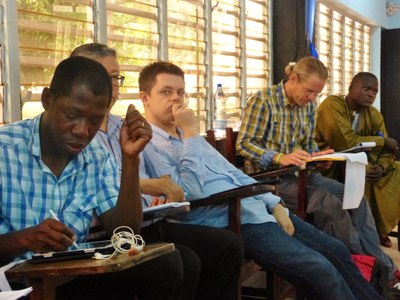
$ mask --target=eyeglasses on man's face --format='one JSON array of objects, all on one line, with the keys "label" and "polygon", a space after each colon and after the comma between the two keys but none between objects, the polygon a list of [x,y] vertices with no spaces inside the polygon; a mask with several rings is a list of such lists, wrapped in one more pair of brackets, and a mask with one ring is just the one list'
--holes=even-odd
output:
[{"label": "eyeglasses on man's face", "polygon": [[125,77],[121,75],[111,75],[110,77],[112,81],[112,85],[121,87],[123,85]]},{"label": "eyeglasses on man's face", "polygon": [[310,97],[316,97],[316,98],[321,96],[322,94],[321,92],[317,92],[315,91],[302,81],[300,81],[301,85],[303,86],[304,94]]}]

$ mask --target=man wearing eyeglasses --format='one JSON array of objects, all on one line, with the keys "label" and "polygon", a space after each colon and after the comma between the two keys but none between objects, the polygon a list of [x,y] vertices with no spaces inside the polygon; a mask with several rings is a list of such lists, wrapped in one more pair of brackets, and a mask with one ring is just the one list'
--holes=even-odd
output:
[{"label": "man wearing eyeglasses", "polygon": [[[177,223],[159,219],[150,224],[144,224],[141,229],[141,235],[146,242],[174,242],[180,254],[184,276],[183,280],[182,299],[237,299],[239,272],[243,257],[241,241],[236,235],[227,230],[204,226]],[[154,203],[159,204],[172,201],[185,201],[183,189],[173,182],[169,175],[162,173],[155,179],[144,179],[143,163],[140,167],[140,183],[144,208]],[[102,64],[108,72],[112,80],[112,102],[109,107],[109,112],[117,99],[119,92],[119,87],[122,86],[124,77],[119,74],[119,64],[117,60],[117,54],[114,49],[100,43],[90,43],[79,46],[72,52],[70,56],[84,56],[92,59]],[[108,117],[104,119],[100,129],[97,133],[95,139],[108,149],[112,153],[118,168],[122,169],[122,155],[119,135],[122,123],[121,117],[108,113]],[[181,89],[176,92],[181,96],[185,95],[185,90]],[[162,199],[153,199],[160,195]],[[140,154],[140,161],[144,160]],[[165,93],[170,92],[166,88]],[[163,172],[160,168],[159,172]]]},{"label": "man wearing eyeglasses", "polygon": [[[316,97],[324,89],[328,76],[327,68],[320,61],[312,57],[306,57],[295,63],[291,63],[284,69],[288,78],[278,84],[256,93],[247,104],[237,141],[238,152],[246,158],[256,170],[269,168],[273,166],[287,166],[291,165],[304,166],[310,157],[334,152],[330,150],[320,152],[315,139],[315,118],[316,114],[315,103]],[[344,185],[336,180],[324,177],[318,169],[310,172],[308,176],[307,197],[307,213],[312,215],[314,226],[342,241],[354,254],[367,254],[376,257],[386,265],[390,272],[389,278],[394,279],[398,273],[397,268],[392,259],[382,251],[372,214],[364,196],[357,209],[342,210],[342,204],[344,192]],[[297,176],[293,174],[282,176],[279,188],[280,194],[288,207],[293,211],[297,208],[298,196]],[[329,169],[331,165],[330,161],[316,166],[320,169]]]}]

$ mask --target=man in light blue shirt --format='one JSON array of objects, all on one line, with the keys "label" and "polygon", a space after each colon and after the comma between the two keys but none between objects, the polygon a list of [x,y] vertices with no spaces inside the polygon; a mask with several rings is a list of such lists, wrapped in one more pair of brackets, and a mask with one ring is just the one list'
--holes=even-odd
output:
[{"label": "man in light blue shirt", "polygon": [[[183,272],[183,278],[182,299],[188,300],[197,299],[217,300],[222,299],[237,299],[240,268],[243,261],[243,248],[240,239],[233,233],[226,230],[210,227],[172,222],[168,222],[164,219],[143,222],[140,233],[146,242],[170,242],[174,243],[181,257]],[[71,56],[85,56],[103,64],[112,80],[112,98],[108,113],[94,139],[106,147],[115,159],[114,163],[121,170],[123,166],[122,154],[120,142],[120,132],[123,125],[123,119],[110,113],[111,109],[118,97],[120,88],[124,80],[115,80],[123,77],[120,73],[120,68],[117,58],[117,54],[114,49],[99,43],[88,43],[79,46],[72,51]],[[160,173],[158,177],[150,180],[144,171],[140,169],[140,182],[144,207],[167,201],[184,201],[184,192],[168,175]],[[196,236],[202,236],[201,241]],[[145,166],[140,163],[140,167]],[[147,193],[151,195],[143,195]]]},{"label": "man in light blue shirt", "polygon": [[[347,248],[339,241],[321,232],[288,212],[279,198],[270,193],[256,197],[252,197],[242,200],[241,214],[242,226],[241,230],[244,243],[246,256],[253,259],[257,264],[285,278],[297,286],[302,287],[310,298],[321,299],[382,299],[373,287],[363,277],[353,262]],[[253,180],[230,164],[198,134],[193,111],[184,107],[183,99],[185,92],[184,73],[180,68],[170,63],[157,62],[144,67],[139,76],[140,96],[145,109],[146,117],[153,129],[153,138],[143,152],[147,171],[156,170],[160,163],[164,166],[164,170],[188,193],[190,201],[253,182]],[[227,227],[227,205],[195,209],[177,221],[221,227]]]},{"label": "man in light blue shirt", "polygon": [[[76,241],[80,242],[85,241],[93,213],[98,214],[109,236],[118,226],[129,226],[135,232],[139,231],[142,221],[142,210],[138,171],[139,163],[139,154],[153,135],[150,126],[133,106],[128,107],[126,119],[121,130],[122,163],[121,177],[117,175],[117,170],[107,151],[95,141],[91,141],[98,130],[110,104],[112,87],[110,77],[102,65],[90,59],[82,57],[73,57],[63,61],[57,66],[49,88],[44,88],[41,99],[44,110],[42,114],[31,120],[24,120],[3,126],[0,130],[0,263],[5,263],[29,252],[41,252],[65,250]],[[82,299],[132,299],[137,295],[142,299],[180,299],[182,283],[182,268],[178,253],[175,251],[121,272],[100,275],[93,277],[77,278],[66,286],[61,287],[64,299],[77,299],[77,294]],[[51,210],[55,212],[59,220],[55,220],[51,214]]]}]

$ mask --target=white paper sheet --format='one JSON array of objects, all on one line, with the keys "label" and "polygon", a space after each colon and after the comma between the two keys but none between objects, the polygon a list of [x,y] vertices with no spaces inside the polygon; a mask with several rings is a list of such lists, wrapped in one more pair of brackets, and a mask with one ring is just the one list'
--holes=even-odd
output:
[{"label": "white paper sheet", "polygon": [[0,292],[0,300],[15,300],[27,295],[32,291],[32,287],[30,287],[20,290],[10,291]]},{"label": "white paper sheet", "polygon": [[358,207],[364,194],[365,186],[365,178],[366,166],[368,163],[367,156],[365,152],[361,152],[359,153],[345,153],[341,154],[346,158],[346,166],[345,183],[343,203],[343,209],[354,209]]}]

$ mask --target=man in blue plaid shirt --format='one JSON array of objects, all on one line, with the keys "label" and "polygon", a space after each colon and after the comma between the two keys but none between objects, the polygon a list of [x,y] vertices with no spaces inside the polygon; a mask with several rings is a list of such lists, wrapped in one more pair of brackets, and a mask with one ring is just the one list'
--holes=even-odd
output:
[{"label": "man in blue plaid shirt", "polygon": [[[74,241],[81,242],[85,241],[93,214],[97,214],[106,230],[110,236],[114,229],[122,225],[131,227],[135,232],[139,231],[142,221],[142,206],[138,172],[139,164],[139,155],[152,136],[152,130],[147,122],[133,106],[129,107],[121,132],[120,141],[122,149],[122,172],[120,177],[109,153],[93,139],[99,128],[110,104],[112,88],[110,77],[102,65],[90,59],[82,57],[73,57],[63,61],[57,66],[50,87],[43,90],[41,101],[44,109],[43,113],[33,119],[16,122],[0,128],[0,263],[4,263],[21,256],[29,256],[29,252],[43,252],[64,250],[72,245]],[[122,272],[98,276],[94,278],[76,279],[61,294],[68,299],[76,299],[77,292],[82,299],[133,299],[135,294],[144,299],[179,299],[181,291],[182,271],[181,261],[176,251]],[[60,221],[52,219],[50,211],[54,211]],[[121,177],[121,183],[116,181]]]}]

